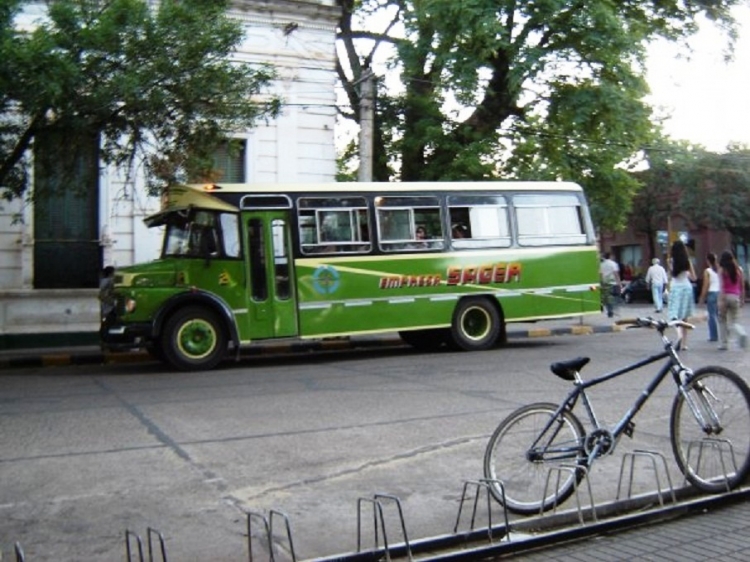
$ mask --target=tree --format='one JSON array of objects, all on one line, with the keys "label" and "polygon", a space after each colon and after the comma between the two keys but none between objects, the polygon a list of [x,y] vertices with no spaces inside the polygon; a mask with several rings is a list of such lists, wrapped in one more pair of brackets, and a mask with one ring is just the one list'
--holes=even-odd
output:
[{"label": "tree", "polygon": [[[459,2],[443,0],[337,0],[341,7],[339,72],[352,111],[341,110],[344,115],[357,121],[360,101],[356,84],[366,66],[379,57],[388,59],[390,88],[379,93],[374,177],[381,181],[515,178],[576,180],[585,186],[598,224],[615,229],[623,224],[638,184],[624,165],[659,135],[651,120],[651,110],[643,99],[648,90],[644,79],[645,46],[654,38],[684,39],[696,31],[701,14],[727,28],[731,40],[735,26],[729,10],[742,0],[692,0],[672,3],[661,0],[476,0]],[[373,22],[384,22],[378,29],[372,29]]]},{"label": "tree", "polygon": [[147,0],[57,0],[48,3],[46,17],[39,20],[31,31],[18,27],[18,17],[28,0],[0,0],[0,127],[0,195],[7,199],[23,196],[28,187],[28,156],[35,139],[45,134],[62,135],[58,156],[70,162],[93,138],[99,138],[99,157],[106,163],[130,167],[142,165],[152,191],[170,182],[210,173],[212,152],[229,132],[250,128],[259,118],[276,116],[280,102],[273,96],[259,97],[274,76],[271,68],[234,63],[231,57],[242,36],[242,26],[225,15],[230,0],[161,0],[156,8]]},{"label": "tree", "polygon": [[683,213],[691,217],[696,225],[730,232],[735,242],[745,244],[750,243],[750,162],[750,147],[739,144],[733,144],[728,147],[727,152],[718,154],[702,150],[696,151],[691,161],[684,161],[675,170],[675,183],[681,187],[680,207]]},{"label": "tree", "polygon": [[677,213],[682,213],[680,202],[681,189],[679,185],[679,170],[685,169],[691,166],[694,159],[695,151],[701,149],[684,141],[674,142],[666,141],[645,149],[645,161],[648,165],[648,169],[633,174],[642,186],[634,197],[629,218],[630,224],[634,231],[644,234],[649,244],[649,260],[659,256],[656,246],[657,231],[664,230],[669,221],[669,217]]}]

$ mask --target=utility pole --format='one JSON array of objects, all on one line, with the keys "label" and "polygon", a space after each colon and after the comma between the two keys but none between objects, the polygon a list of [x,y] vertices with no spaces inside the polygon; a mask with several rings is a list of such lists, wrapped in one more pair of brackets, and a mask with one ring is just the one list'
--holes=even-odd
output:
[{"label": "utility pole", "polygon": [[373,143],[374,121],[375,76],[376,75],[368,68],[364,72],[359,80],[361,85],[360,92],[360,122],[359,151],[360,161],[358,175],[358,182],[371,182],[373,176],[372,172],[373,168]]}]

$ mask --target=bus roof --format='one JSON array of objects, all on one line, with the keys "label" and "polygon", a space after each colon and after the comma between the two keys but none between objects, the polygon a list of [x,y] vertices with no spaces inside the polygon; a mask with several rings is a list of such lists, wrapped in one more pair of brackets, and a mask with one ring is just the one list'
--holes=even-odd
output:
[{"label": "bus roof", "polygon": [[584,191],[578,184],[571,182],[539,181],[500,181],[458,182],[446,181],[444,182],[354,182],[310,183],[237,183],[191,184],[189,187],[209,193],[213,191],[231,193],[283,193],[326,192],[330,193],[343,192],[370,192],[385,193],[423,191],[427,192],[472,190],[483,191]]},{"label": "bus roof", "polygon": [[221,194],[253,194],[322,193],[331,194],[343,192],[376,193],[385,194],[394,193],[419,192],[484,191],[488,192],[509,191],[517,192],[530,191],[573,191],[582,192],[582,187],[573,182],[533,181],[507,181],[447,182],[362,182],[316,183],[244,183],[192,184],[176,185],[169,187],[163,199],[162,210],[145,218],[145,222],[149,227],[161,225],[169,214],[175,211],[187,210],[192,207],[228,212],[237,212],[239,208],[220,199]]},{"label": "bus roof", "polygon": [[183,211],[193,207],[204,209],[209,209],[228,212],[238,212],[238,208],[217,198],[204,186],[182,185],[174,185],[169,188],[162,201],[162,209],[158,212],[143,219],[149,227],[158,226],[163,223],[166,216],[175,211]]}]

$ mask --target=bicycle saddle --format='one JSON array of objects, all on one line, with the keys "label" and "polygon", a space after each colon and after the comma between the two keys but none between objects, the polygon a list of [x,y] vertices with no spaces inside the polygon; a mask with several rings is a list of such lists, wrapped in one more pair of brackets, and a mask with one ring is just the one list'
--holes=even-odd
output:
[{"label": "bicycle saddle", "polygon": [[580,371],[591,359],[587,357],[579,357],[574,359],[553,363],[550,368],[551,368],[552,372],[561,378],[568,381],[573,381],[575,372]]}]

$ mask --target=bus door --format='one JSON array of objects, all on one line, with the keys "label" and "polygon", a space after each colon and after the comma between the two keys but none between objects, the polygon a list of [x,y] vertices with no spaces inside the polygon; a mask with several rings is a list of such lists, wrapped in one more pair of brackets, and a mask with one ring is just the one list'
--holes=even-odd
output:
[{"label": "bus door", "polygon": [[248,249],[248,285],[249,333],[251,339],[262,339],[297,335],[298,331],[295,279],[291,249],[289,210],[261,210],[242,213],[245,242]]}]

